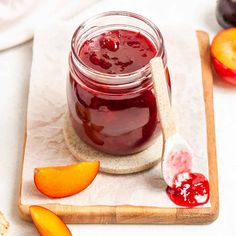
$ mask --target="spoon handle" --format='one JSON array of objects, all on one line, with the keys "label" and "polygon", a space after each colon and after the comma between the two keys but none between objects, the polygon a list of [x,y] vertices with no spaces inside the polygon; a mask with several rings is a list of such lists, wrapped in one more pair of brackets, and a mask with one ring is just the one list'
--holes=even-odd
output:
[{"label": "spoon handle", "polygon": [[155,96],[156,94],[157,110],[158,110],[161,123],[162,133],[163,131],[163,137],[165,141],[171,136],[176,133],[176,127],[173,113],[171,109],[170,101],[167,84],[165,72],[162,59],[160,57],[156,57],[150,60],[150,62],[152,75],[154,88]]}]

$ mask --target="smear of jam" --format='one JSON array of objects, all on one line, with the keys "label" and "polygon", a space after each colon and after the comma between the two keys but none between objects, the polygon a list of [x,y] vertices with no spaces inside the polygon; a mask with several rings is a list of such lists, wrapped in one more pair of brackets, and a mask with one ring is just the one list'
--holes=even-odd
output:
[{"label": "smear of jam", "polygon": [[109,74],[130,73],[139,69],[143,67],[148,64],[150,60],[156,55],[157,51],[152,42],[144,35],[139,32],[121,29],[118,29],[105,32],[101,34],[97,35],[90,39],[85,41],[81,47],[80,46],[79,56],[82,60],[84,64],[100,72]]},{"label": "smear of jam", "polygon": [[167,193],[169,197],[176,205],[183,206],[191,208],[197,206],[202,205],[208,202],[209,198],[209,183],[206,177],[203,175],[199,173],[191,173],[185,172],[187,173],[182,173],[176,176],[173,187],[172,188],[168,186],[166,190]]}]

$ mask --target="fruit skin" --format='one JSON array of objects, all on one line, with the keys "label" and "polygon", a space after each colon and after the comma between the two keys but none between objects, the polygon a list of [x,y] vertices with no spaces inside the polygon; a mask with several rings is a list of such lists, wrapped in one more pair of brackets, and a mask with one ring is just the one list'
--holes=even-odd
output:
[{"label": "fruit skin", "polygon": [[212,62],[215,69],[215,70],[219,76],[223,79],[228,82],[236,85],[236,70],[231,70],[233,69],[228,68],[216,59],[217,58],[212,57]]},{"label": "fruit skin", "polygon": [[234,0],[219,0],[217,4],[216,13],[216,17],[218,22],[222,27],[226,28],[236,26],[236,1]]},{"label": "fruit skin", "polygon": [[30,213],[33,221],[37,229],[41,236],[72,236],[72,234],[68,228],[60,218],[51,211],[45,208],[38,206],[31,206],[30,209]]},{"label": "fruit skin", "polygon": [[100,164],[99,160],[94,162],[81,162],[81,163],[68,166],[49,167],[37,168],[35,169],[34,178],[35,185],[40,192],[45,195],[52,198],[60,198],[70,196],[80,192],[90,185],[96,176],[99,170]]},{"label": "fruit skin", "polygon": [[236,56],[236,52],[234,44],[231,43],[235,41],[235,46],[236,44],[236,27],[220,31],[214,38],[211,45],[211,53],[212,63],[217,74],[224,80],[232,84],[236,84],[236,65],[234,69],[234,61]]}]

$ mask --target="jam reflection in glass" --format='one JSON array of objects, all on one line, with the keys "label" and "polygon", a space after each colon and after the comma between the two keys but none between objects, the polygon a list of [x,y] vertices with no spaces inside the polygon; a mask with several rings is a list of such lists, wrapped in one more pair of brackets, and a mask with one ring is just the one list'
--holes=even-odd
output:
[{"label": "jam reflection in glass", "polygon": [[[160,123],[156,106],[156,99],[154,95],[149,64],[150,59],[157,55],[162,57],[165,64],[166,57],[162,38],[159,31],[155,34],[155,28],[153,37],[144,30],[130,27],[128,30],[123,24],[115,27],[106,27],[102,26],[98,32],[82,33],[80,27],[75,33],[72,40],[72,51],[69,58],[70,70],[67,88],[67,92],[69,111],[72,124],[77,134],[83,141],[101,151],[117,155],[123,155],[135,153],[143,150],[149,146],[160,133]],[[135,18],[136,15],[130,16],[122,15],[122,12],[112,13],[106,13],[96,19],[107,16],[132,17],[139,22],[141,20]],[[169,80],[168,70],[166,66],[167,79]],[[89,25],[88,29],[93,28]]]}]

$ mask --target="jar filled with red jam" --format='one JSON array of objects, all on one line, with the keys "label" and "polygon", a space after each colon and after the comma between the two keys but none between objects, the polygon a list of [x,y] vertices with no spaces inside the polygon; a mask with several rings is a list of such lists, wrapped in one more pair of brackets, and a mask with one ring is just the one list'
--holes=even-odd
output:
[{"label": "jar filled with red jam", "polygon": [[139,152],[150,146],[161,132],[159,119],[149,63],[152,58],[156,56],[162,57],[166,72],[166,76],[169,84],[169,76],[168,69],[166,65],[166,54],[163,39],[159,30],[152,22],[141,16],[133,13],[118,11],[104,13],[91,18],[80,25],[73,35],[71,46],[71,52],[69,58],[69,74],[67,88],[67,95],[70,119],[73,127],[78,137],[86,143],[103,152],[118,155],[126,155]]}]

